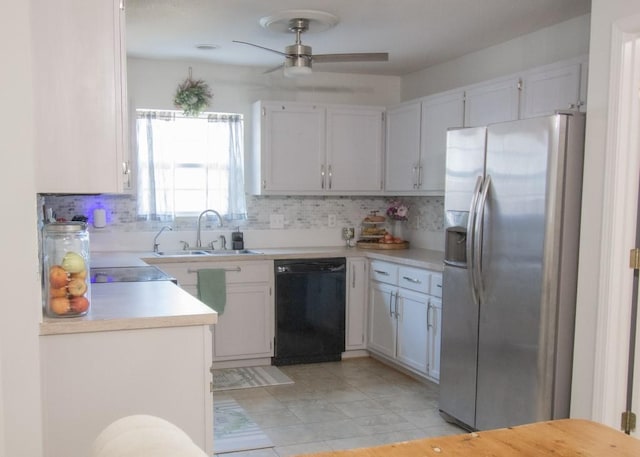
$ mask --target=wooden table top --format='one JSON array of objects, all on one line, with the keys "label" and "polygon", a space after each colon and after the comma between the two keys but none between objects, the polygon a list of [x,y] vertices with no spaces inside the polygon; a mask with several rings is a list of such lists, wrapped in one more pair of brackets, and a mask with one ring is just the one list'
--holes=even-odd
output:
[{"label": "wooden table top", "polygon": [[367,448],[306,454],[305,457],[418,457],[436,456],[515,457],[552,455],[556,457],[640,457],[640,441],[608,426],[585,420],[575,419],[558,420],[531,424],[508,428],[422,439]]}]

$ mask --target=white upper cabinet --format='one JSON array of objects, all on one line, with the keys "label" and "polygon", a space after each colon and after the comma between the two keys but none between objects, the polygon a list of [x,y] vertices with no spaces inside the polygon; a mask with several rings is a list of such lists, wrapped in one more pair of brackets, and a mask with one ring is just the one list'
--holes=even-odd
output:
[{"label": "white upper cabinet", "polygon": [[262,189],[266,193],[290,192],[295,190],[304,192],[321,190],[323,185],[322,176],[324,166],[325,146],[325,110],[315,105],[291,103],[264,103],[259,113],[260,119],[253,122],[260,122],[261,137],[253,139],[260,142]]},{"label": "white upper cabinet", "polygon": [[420,101],[415,101],[387,109],[386,124],[386,164],[385,190],[389,192],[416,192],[417,174],[419,163],[420,147],[421,105]]},{"label": "white upper cabinet", "polygon": [[528,118],[552,114],[558,110],[563,110],[577,109],[582,105],[580,89],[581,77],[581,63],[561,63],[531,70],[523,75],[523,91],[520,118]]},{"label": "white upper cabinet", "polygon": [[289,102],[257,102],[254,106],[254,139],[252,192],[258,194],[290,195],[357,194],[368,194],[382,191],[382,168],[383,108],[340,105],[326,105]]},{"label": "white upper cabinet", "polygon": [[518,120],[519,110],[519,103],[520,81],[519,77],[509,77],[494,80],[476,85],[470,86],[465,90],[465,127],[481,126],[493,123],[515,120]]},{"label": "white upper cabinet", "polygon": [[382,190],[383,125],[383,110],[379,108],[353,107],[335,107],[327,107],[326,111],[327,139],[327,152],[326,159],[327,173],[325,185],[325,190],[336,192],[358,192],[367,191],[378,192]]},{"label": "white upper cabinet", "polygon": [[464,91],[450,93],[428,97],[422,100],[421,133],[421,146],[420,167],[418,175],[418,189],[426,194],[443,194],[445,187],[445,171],[447,130],[451,128],[462,127],[464,122]]},{"label": "white upper cabinet", "polygon": [[387,192],[418,195],[442,195],[444,191],[446,145],[446,132],[449,127],[463,127],[464,115],[464,91],[439,94],[397,106],[387,111],[387,144],[385,189]]},{"label": "white upper cabinet", "polygon": [[127,142],[126,87],[125,17],[119,0],[59,0],[32,0],[32,27],[34,75],[36,171],[36,188],[40,193],[80,193],[123,192],[125,154]]}]

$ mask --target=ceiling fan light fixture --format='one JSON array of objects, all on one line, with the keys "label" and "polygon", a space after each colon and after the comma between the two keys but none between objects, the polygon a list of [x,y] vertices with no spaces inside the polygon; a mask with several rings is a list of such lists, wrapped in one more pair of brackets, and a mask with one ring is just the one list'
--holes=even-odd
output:
[{"label": "ceiling fan light fixture", "polygon": [[311,60],[305,56],[299,56],[286,59],[283,72],[285,77],[295,78],[296,77],[310,75],[312,72],[311,64]]}]

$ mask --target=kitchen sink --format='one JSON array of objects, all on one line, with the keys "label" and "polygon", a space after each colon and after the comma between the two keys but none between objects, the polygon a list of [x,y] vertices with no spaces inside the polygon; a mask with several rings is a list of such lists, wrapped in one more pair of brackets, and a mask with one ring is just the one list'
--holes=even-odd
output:
[{"label": "kitchen sink", "polygon": [[199,256],[213,256],[236,255],[252,255],[262,254],[262,252],[253,250],[245,249],[240,250],[189,250],[167,251],[162,251],[154,253],[155,256],[162,257],[176,257]]},{"label": "kitchen sink", "polygon": [[263,254],[262,252],[253,250],[245,249],[241,249],[243,250],[217,250],[207,251],[208,256],[209,255],[248,255],[252,254],[256,255],[259,254]]},{"label": "kitchen sink", "polygon": [[205,256],[209,254],[206,250],[179,250],[177,251],[162,251],[154,253],[154,255],[162,257],[169,257],[190,256]]}]

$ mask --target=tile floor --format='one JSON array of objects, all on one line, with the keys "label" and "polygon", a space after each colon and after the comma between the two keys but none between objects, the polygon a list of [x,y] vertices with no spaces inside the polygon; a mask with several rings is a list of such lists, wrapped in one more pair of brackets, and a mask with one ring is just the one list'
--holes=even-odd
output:
[{"label": "tile floor", "polygon": [[217,395],[232,396],[270,438],[274,444],[275,448],[224,454],[219,454],[224,457],[283,457],[307,453],[372,446],[399,441],[466,432],[461,429],[447,423],[439,416],[437,408],[438,386],[431,383],[422,383],[372,358],[346,359],[341,362],[288,366],[280,367],[295,383],[290,385],[275,386],[225,391],[214,394],[214,402]]}]

